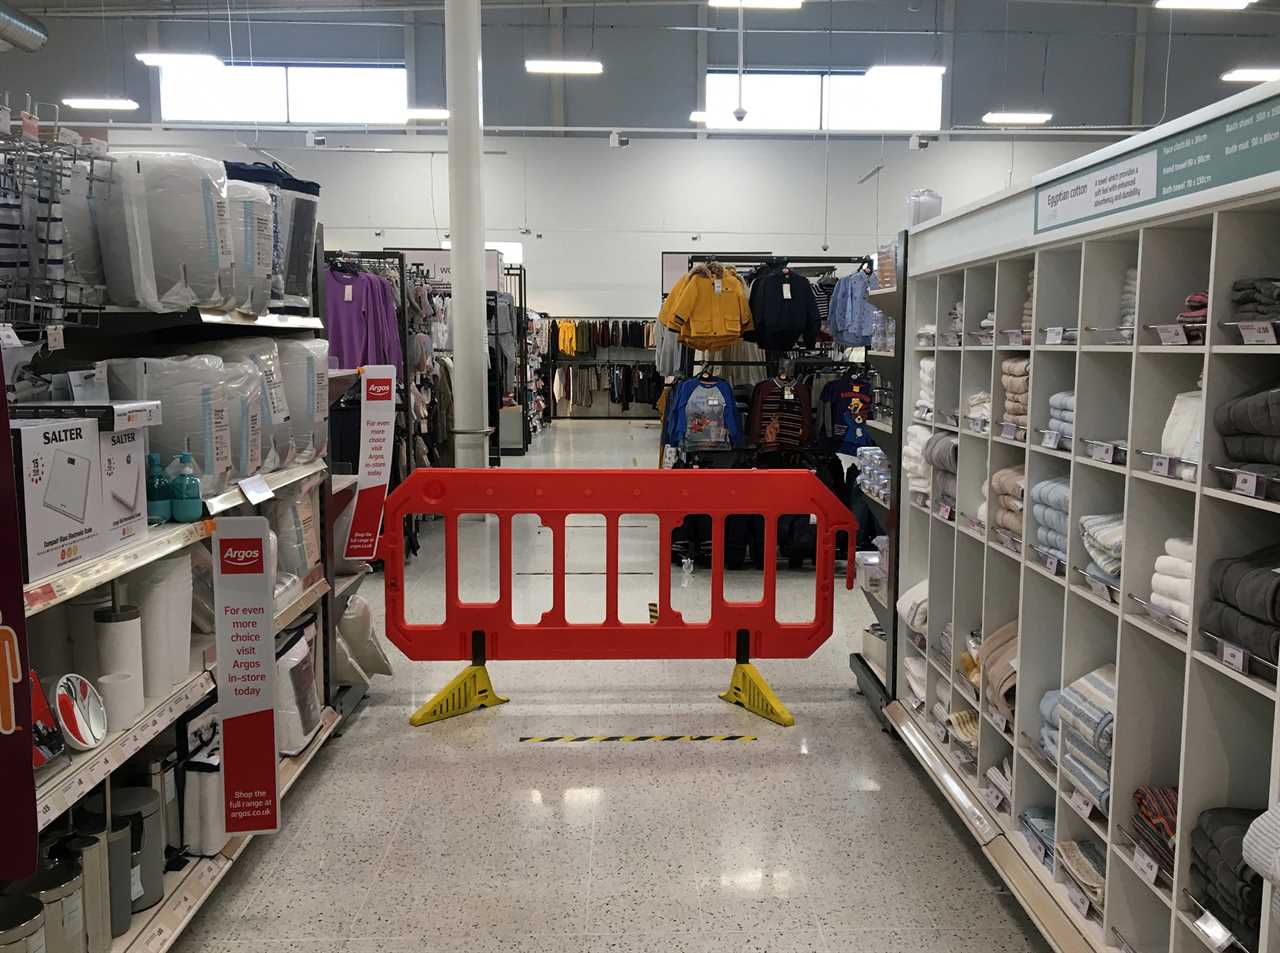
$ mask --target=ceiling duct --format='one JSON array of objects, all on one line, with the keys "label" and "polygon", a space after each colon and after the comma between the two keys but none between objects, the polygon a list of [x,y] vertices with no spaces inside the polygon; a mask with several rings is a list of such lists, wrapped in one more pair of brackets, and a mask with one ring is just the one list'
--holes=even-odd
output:
[{"label": "ceiling duct", "polygon": [[0,53],[14,47],[28,53],[38,50],[45,45],[48,39],[48,32],[43,23],[0,0]]}]

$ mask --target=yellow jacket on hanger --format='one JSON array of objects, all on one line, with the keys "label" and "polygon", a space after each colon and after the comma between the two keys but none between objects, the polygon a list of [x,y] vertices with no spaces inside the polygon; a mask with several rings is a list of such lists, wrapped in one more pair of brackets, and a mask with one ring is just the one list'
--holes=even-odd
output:
[{"label": "yellow jacket on hanger", "polygon": [[697,265],[674,286],[659,317],[665,325],[678,332],[680,342],[691,348],[714,351],[725,347],[741,339],[743,332],[754,328],[745,288],[734,269],[714,262]]},{"label": "yellow jacket on hanger", "polygon": [[576,357],[576,328],[574,322],[561,320],[558,324],[558,350],[561,356]]}]

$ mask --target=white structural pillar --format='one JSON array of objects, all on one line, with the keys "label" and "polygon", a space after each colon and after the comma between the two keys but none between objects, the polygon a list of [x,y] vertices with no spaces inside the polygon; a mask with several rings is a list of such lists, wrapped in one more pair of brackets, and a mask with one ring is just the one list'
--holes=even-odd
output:
[{"label": "white structural pillar", "polygon": [[481,166],[482,150],[481,0],[445,0],[445,43],[448,121],[448,134],[453,344],[454,372],[453,376],[456,466],[463,467],[486,467],[488,462],[488,418],[486,290],[485,286],[484,221]]}]

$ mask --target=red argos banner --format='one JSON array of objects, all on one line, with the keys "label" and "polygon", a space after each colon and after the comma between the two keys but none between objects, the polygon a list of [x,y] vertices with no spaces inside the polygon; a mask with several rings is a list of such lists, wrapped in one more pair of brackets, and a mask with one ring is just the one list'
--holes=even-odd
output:
[{"label": "red argos banner", "polygon": [[394,365],[370,365],[363,368],[363,383],[361,411],[361,437],[356,504],[344,550],[344,558],[354,560],[372,560],[376,554],[392,457],[396,410]]}]

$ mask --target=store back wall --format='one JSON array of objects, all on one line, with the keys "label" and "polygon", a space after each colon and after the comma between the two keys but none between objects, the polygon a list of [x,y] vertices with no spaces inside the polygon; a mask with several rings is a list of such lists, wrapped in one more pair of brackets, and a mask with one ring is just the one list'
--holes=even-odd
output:
[{"label": "store back wall", "polygon": [[[483,172],[489,241],[523,241],[533,306],[562,316],[651,316],[659,305],[660,252],[693,248],[720,251],[767,249],[786,254],[822,254],[824,145],[819,141],[637,140],[627,149],[610,149],[603,139],[488,138]],[[911,152],[901,143],[831,142],[830,254],[868,253],[905,225],[905,193],[926,186],[942,193],[946,208],[955,208],[1005,187],[1011,163],[1015,182],[1097,147],[1094,142],[938,143],[925,152]],[[261,145],[322,185],[322,219],[329,248],[374,249],[389,246],[438,246],[449,227],[447,156],[307,150],[291,140],[262,135]],[[258,157],[226,135],[209,133],[120,133],[112,135],[113,145],[182,148],[241,161]],[[444,137],[331,137],[330,144],[444,150]],[[521,235],[528,177],[528,226],[542,238]],[[856,182],[883,158],[885,169],[865,185]]]}]

